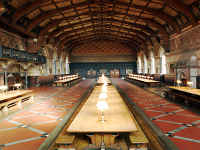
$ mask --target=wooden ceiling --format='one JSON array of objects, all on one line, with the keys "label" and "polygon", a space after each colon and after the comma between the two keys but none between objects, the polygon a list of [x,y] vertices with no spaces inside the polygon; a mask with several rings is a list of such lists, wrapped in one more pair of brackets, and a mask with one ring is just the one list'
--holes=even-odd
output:
[{"label": "wooden ceiling", "polygon": [[120,41],[126,43],[134,48],[139,48],[147,43],[152,43],[153,38],[163,42],[166,47],[168,46],[170,34],[177,33],[182,29],[190,25],[196,25],[200,17],[200,0],[2,0],[6,10],[0,17],[0,23],[7,27],[9,29],[29,38],[44,38],[48,41],[52,39],[56,41],[57,45],[62,47],[67,45],[73,47],[81,44],[89,40],[107,39]]}]

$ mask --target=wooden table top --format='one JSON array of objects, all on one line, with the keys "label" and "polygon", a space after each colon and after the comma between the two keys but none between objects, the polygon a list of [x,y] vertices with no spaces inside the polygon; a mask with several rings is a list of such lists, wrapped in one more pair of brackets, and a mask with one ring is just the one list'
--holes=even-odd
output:
[{"label": "wooden table top", "polygon": [[97,109],[96,105],[99,99],[99,96],[101,92],[102,86],[96,86],[91,94],[77,115],[69,126],[66,130],[67,132],[74,133],[99,133],[103,132],[104,133],[112,132],[116,133],[123,132],[130,132],[137,131],[137,127],[136,127],[134,119],[128,108],[123,100],[114,86],[107,86],[107,96],[108,96],[106,100],[108,104],[109,108],[109,109],[104,112],[106,121],[103,123],[99,121],[100,115],[99,116],[100,112]]},{"label": "wooden table top", "polygon": [[173,86],[169,86],[170,89],[172,89],[184,92],[196,95],[200,96],[200,89],[193,88],[189,87],[183,87]]},{"label": "wooden table top", "polygon": [[53,81],[56,83],[63,83],[73,80],[71,79],[64,79],[66,80],[61,80]]},{"label": "wooden table top", "polygon": [[148,83],[160,83],[160,81],[153,80],[149,79],[138,78],[134,77],[129,77],[130,79],[134,79],[140,81]]},{"label": "wooden table top", "polygon": [[4,93],[0,93],[0,101],[7,100],[5,99],[10,99],[16,97],[27,94],[32,92],[32,90],[16,90],[12,91],[9,91]]},{"label": "wooden table top", "polygon": [[68,79],[53,81],[56,83],[63,83],[71,81],[78,78],[78,77],[74,78],[68,78]]}]

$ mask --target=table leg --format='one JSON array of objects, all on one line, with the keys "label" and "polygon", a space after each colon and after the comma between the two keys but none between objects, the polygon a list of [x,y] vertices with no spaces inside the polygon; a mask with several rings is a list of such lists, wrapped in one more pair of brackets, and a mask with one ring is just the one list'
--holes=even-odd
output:
[{"label": "table leg", "polygon": [[97,145],[95,146],[100,147],[103,142],[106,146],[107,147],[109,147],[115,143],[115,138],[119,135],[117,134],[91,134],[93,135],[89,134],[87,135],[91,140],[92,144]]}]

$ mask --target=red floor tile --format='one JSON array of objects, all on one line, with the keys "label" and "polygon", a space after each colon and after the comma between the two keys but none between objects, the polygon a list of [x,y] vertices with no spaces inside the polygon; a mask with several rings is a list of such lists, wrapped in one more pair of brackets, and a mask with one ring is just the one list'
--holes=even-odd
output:
[{"label": "red floor tile", "polygon": [[7,128],[15,127],[18,126],[14,124],[9,122],[10,121],[4,120],[0,122],[0,129]]},{"label": "red floor tile", "polygon": [[161,112],[155,112],[146,110],[144,111],[147,115],[147,116],[151,118],[152,117],[158,116],[162,114]]},{"label": "red floor tile", "polygon": [[187,141],[180,139],[172,138],[174,137],[169,137],[169,139],[173,142],[174,142],[175,145],[181,150],[199,150],[200,148],[200,143],[196,143],[188,141]]},{"label": "red floor tile", "polygon": [[175,113],[178,115],[184,115],[185,116],[186,115],[190,117],[195,117],[199,118],[200,121],[200,115],[197,114],[188,110],[184,110],[180,112]]},{"label": "red floor tile", "polygon": [[36,116],[32,116],[30,117],[28,116],[23,118],[13,119],[13,120],[18,122],[21,123],[28,125],[39,122],[49,121],[52,120],[57,120],[46,116],[34,115]]},{"label": "red floor tile", "polygon": [[13,119],[23,117],[21,118],[28,116],[26,117],[30,116],[34,116],[35,114],[35,113],[28,111],[24,111],[20,112],[14,115],[12,118]]},{"label": "red floor tile", "polygon": [[52,123],[48,123],[37,125],[31,125],[31,127],[38,129],[45,132],[50,133],[55,129],[59,122],[60,121],[57,121]]},{"label": "red floor tile", "polygon": [[200,128],[193,126],[195,127],[189,127],[180,131],[175,133],[175,135],[179,136],[193,139],[198,140],[200,140]]},{"label": "red floor tile", "polygon": [[30,130],[26,128],[18,128],[16,129],[4,131],[0,131],[0,144],[5,144],[16,141],[25,139],[35,137],[37,137],[41,135],[37,133]]},{"label": "red floor tile", "polygon": [[163,132],[164,133],[166,133],[173,130],[178,128],[182,126],[182,125],[173,124],[159,121],[156,120],[152,122],[157,125]]},{"label": "red floor tile", "polygon": [[41,138],[41,139],[31,141],[23,143],[16,144],[6,147],[3,148],[3,150],[38,150],[38,149],[40,146],[45,140],[45,138]]},{"label": "red floor tile", "polygon": [[174,114],[175,115],[168,115],[164,117],[160,117],[159,119],[163,120],[167,120],[176,122],[181,123],[191,123],[195,121],[199,120],[199,118],[193,118],[185,116],[178,115]]},{"label": "red floor tile", "polygon": [[181,109],[179,107],[177,110],[176,106],[175,108],[166,106],[157,106],[159,107],[150,108],[153,110],[161,111],[166,112],[170,112],[175,111]]}]

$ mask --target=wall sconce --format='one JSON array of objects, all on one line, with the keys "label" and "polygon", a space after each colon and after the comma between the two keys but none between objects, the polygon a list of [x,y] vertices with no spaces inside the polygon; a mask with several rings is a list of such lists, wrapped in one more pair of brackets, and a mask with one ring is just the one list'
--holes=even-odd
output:
[{"label": "wall sconce", "polygon": [[32,40],[36,43],[38,40],[39,39],[35,38]]}]

